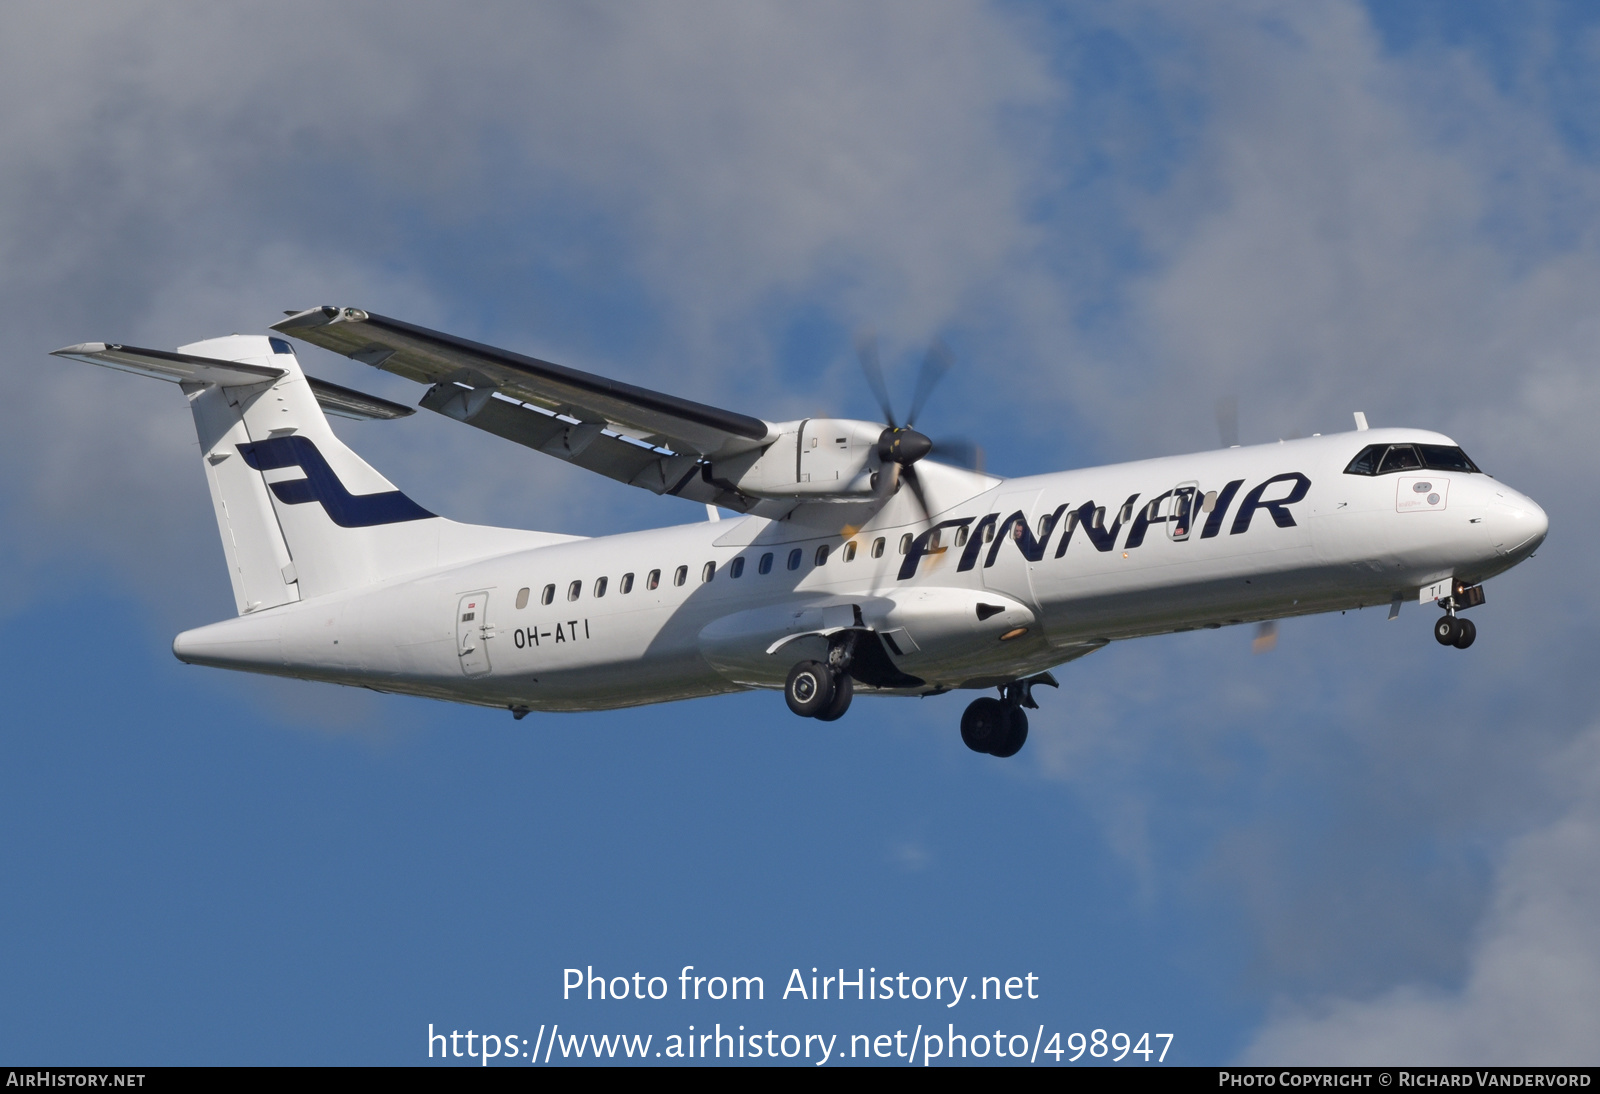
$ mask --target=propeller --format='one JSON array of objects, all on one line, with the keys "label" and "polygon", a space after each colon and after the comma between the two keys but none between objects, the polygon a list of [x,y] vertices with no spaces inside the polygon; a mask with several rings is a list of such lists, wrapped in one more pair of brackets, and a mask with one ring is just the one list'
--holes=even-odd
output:
[{"label": "propeller", "polygon": [[1228,396],[1218,401],[1216,408],[1216,416],[1220,440],[1224,448],[1238,447],[1239,443],[1238,405],[1236,397]]},{"label": "propeller", "polygon": [[857,338],[857,351],[862,369],[882,411],[886,425],[878,441],[877,452],[881,466],[874,494],[879,502],[885,501],[897,491],[901,482],[907,484],[926,521],[932,518],[925,491],[915,468],[917,462],[936,451],[960,455],[971,452],[975,462],[981,462],[981,450],[969,442],[949,441],[938,444],[914,428],[914,423],[938,383],[954,364],[953,356],[942,341],[936,341],[925,356],[917,380],[910,412],[902,426],[894,413],[880,362],[876,336],[868,332]]}]

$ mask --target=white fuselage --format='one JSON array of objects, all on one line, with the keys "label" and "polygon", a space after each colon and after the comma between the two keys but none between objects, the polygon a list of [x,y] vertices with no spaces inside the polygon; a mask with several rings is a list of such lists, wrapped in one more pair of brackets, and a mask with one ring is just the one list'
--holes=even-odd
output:
[{"label": "white fuselage", "polygon": [[[955,505],[934,504],[938,541],[899,496],[852,535],[812,511],[811,524],[752,517],[557,543],[284,605],[183,633],[173,649],[185,661],[523,710],[594,710],[781,685],[791,664],[826,654],[828,634],[854,626],[882,637],[896,681],[877,690],[901,695],[1000,684],[1038,672],[1122,638],[1391,603],[1445,578],[1475,584],[1514,565],[1537,547],[1548,525],[1538,505],[1485,474],[1427,471],[1368,476],[1343,472],[1363,445],[1385,442],[1454,443],[1417,430],[1372,430],[1012,479]],[[1170,491],[1189,483],[1196,509],[1180,529]]]}]

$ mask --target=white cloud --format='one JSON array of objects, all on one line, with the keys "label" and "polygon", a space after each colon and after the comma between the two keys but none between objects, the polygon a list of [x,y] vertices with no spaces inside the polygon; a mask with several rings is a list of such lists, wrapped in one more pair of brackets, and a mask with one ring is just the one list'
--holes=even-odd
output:
[{"label": "white cloud", "polygon": [[[0,15],[0,139],[7,145],[6,197],[0,200],[0,286],[7,300],[0,441],[9,463],[35,471],[0,486],[18,558],[106,553],[99,528],[128,528],[104,562],[143,593],[147,558],[199,560],[215,553],[215,533],[185,455],[192,443],[178,402],[44,357],[55,346],[98,337],[167,346],[229,330],[260,330],[282,307],[351,302],[776,418],[838,403],[837,389],[815,382],[790,391],[772,377],[771,314],[827,286],[821,307],[838,323],[870,318],[892,335],[921,338],[997,277],[1029,235],[1020,206],[1025,170],[1005,132],[1007,111],[1057,94],[1035,50],[983,6],[703,4],[629,11],[583,6],[445,8],[274,3],[204,11],[148,2],[121,6],[13,5]],[[355,442],[396,479],[455,517],[593,531],[607,526],[581,473],[468,432],[418,420],[358,434]],[[642,354],[621,359],[588,332],[629,324],[654,327]],[[569,274],[579,294],[629,286],[621,303],[550,303]],[[612,503],[669,522],[698,516],[640,496]],[[485,292],[459,284],[433,265],[446,251]],[[355,369],[342,378],[385,391],[386,378]],[[511,277],[479,279],[477,265],[508,267]]]},{"label": "white cloud", "polygon": [[1369,999],[1323,999],[1310,1006],[1285,1003],[1242,1055],[1243,1063],[1264,1064],[1368,1065],[1399,1064],[1593,1065],[1600,1062],[1595,1016],[1600,1015],[1600,848],[1600,729],[1593,729],[1559,758],[1550,780],[1554,797],[1567,803],[1561,817],[1509,844],[1500,856],[1492,903],[1473,945],[1465,981],[1455,990],[1408,984]]}]

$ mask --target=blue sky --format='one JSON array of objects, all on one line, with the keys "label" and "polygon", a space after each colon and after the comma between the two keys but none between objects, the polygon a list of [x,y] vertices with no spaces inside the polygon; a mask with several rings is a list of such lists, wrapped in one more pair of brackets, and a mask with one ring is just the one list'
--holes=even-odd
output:
[{"label": "blue sky", "polygon": [[[847,1035],[933,1023],[1172,1032],[1178,1062],[1594,1062],[1600,1013],[1600,737],[1587,692],[1597,646],[1590,569],[1600,283],[1596,107],[1600,23],[1584,5],[1302,4],[496,6],[242,5],[203,14],[173,5],[11,5],[0,18],[1,423],[0,608],[9,717],[0,739],[0,1056],[27,1063],[420,1062],[427,1028],[678,1033],[716,1023]],[[1481,465],[1545,505],[1553,533],[1535,559],[1490,585],[1471,652],[1439,650],[1418,611],[1288,621],[1272,654],[1252,657],[1244,630],[1125,643],[1064,669],[1015,761],[972,756],[954,732],[963,698],[861,702],[836,725],[800,723],[769,693],[582,717],[509,715],[185,667],[169,655],[174,632],[230,614],[231,601],[186,407],[171,387],[48,358],[50,348],[91,339],[163,346],[263,328],[286,307],[353,304],[767,418],[875,412],[852,358],[851,332],[874,326],[902,401],[923,346],[943,336],[960,362],[918,424],[979,439],[1000,473],[1024,473],[1213,447],[1217,401],[1234,398],[1244,441],[1347,429],[1351,414],[1450,432]],[[459,519],[592,534],[700,519],[696,507],[601,481],[432,415],[340,429],[353,446],[426,507]],[[1039,977],[1041,999],[972,1010],[773,1001],[792,967]],[[563,967],[672,976],[685,966],[767,979],[764,1005],[562,1002]],[[406,382],[307,348],[311,372],[398,399],[417,397]]]}]

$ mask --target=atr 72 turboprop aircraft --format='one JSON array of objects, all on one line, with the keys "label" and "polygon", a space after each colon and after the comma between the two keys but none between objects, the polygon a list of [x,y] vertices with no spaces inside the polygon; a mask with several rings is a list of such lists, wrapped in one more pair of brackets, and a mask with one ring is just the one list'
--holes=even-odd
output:
[{"label": "atr 72 turboprop aircraft", "polygon": [[[738,518],[597,538],[459,524],[423,509],[339,441],[323,414],[385,420],[413,409],[306,376],[284,337],[231,335],[166,351],[92,342],[56,354],[178,382],[190,402],[239,615],[179,634],[173,653],[189,663],[339,683],[526,712],[600,710],[756,688],[782,689],[794,713],[827,721],[843,716],[856,690],[920,697],[956,689],[998,690],[966,707],[960,733],[972,750],[1008,757],[1023,747],[1037,684],[1057,685],[1049,670],[1120,639],[1376,605],[1438,602],[1437,641],[1465,650],[1477,631],[1458,611],[1483,603],[1482,582],[1528,557],[1544,539],[1548,519],[1536,502],[1482,473],[1450,437],[1415,429],[1369,429],[1358,412],[1356,432],[1004,480],[939,461],[932,441],[893,416],[870,341],[861,352],[887,423],[821,418],[773,423],[577,371],[353,308],[322,307],[291,314],[272,329],[429,386],[420,406],[623,482],[743,514]],[[917,407],[944,366],[937,351],[925,366]]]}]

